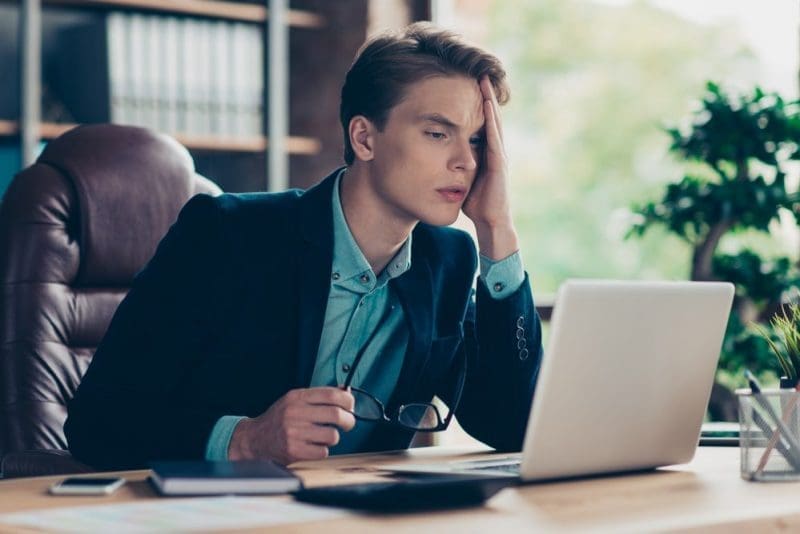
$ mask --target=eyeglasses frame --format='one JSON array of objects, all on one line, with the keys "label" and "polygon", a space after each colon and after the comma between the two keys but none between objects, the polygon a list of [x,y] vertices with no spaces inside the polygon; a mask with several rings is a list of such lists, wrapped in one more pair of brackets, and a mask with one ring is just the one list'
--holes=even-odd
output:
[{"label": "eyeglasses frame", "polygon": [[[462,362],[456,394],[451,408],[443,421],[438,409],[433,403],[425,402],[403,404],[398,407],[396,415],[393,419],[388,417],[384,404],[372,394],[364,390],[350,385],[354,376],[355,370],[363,355],[363,350],[359,352],[348,373],[343,388],[349,388],[368,397],[380,407],[382,417],[378,419],[369,419],[353,414],[357,419],[391,425],[396,425],[417,432],[437,432],[445,430],[449,425],[460,403],[466,381],[467,365],[467,357],[462,338],[457,350],[462,354]],[[439,423],[433,428],[417,428],[400,422],[399,417],[405,407],[414,405],[426,405],[432,407]]]}]

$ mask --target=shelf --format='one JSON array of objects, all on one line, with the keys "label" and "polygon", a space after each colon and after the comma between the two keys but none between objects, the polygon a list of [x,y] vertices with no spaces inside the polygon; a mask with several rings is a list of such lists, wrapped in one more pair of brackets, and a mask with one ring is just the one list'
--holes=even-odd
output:
[{"label": "shelf", "polygon": [[18,134],[18,127],[17,122],[13,121],[5,120],[0,120],[0,137],[14,136]]},{"label": "shelf", "polygon": [[[43,4],[112,9],[116,8],[125,9],[136,9],[181,14],[204,16],[249,22],[264,23],[268,18],[268,10],[264,5],[215,0],[42,0]],[[324,17],[309,11],[289,9],[287,15],[287,21],[290,26],[302,28],[319,28],[325,26],[326,22]],[[0,0],[6,3],[13,0]]]},{"label": "shelf", "polygon": [[78,126],[77,124],[44,123],[41,123],[40,128],[40,137],[45,140],[51,140]]},{"label": "shelf", "polygon": [[[212,136],[201,136],[177,133],[172,136],[188,149],[216,152],[265,152],[268,147],[268,139],[263,136],[248,138],[228,138]],[[321,150],[321,143],[316,139],[308,137],[290,136],[287,140],[287,151],[294,155],[315,155]],[[76,127],[78,124],[50,123],[42,123],[40,129],[40,135],[42,139],[51,140]],[[20,133],[17,121],[0,120],[0,137],[16,136]]]},{"label": "shelf", "polygon": [[[201,136],[177,133],[172,136],[186,147],[194,150],[215,151],[223,152],[230,151],[255,152],[262,152],[267,150],[269,145],[268,139],[264,136],[243,139],[208,136]],[[308,137],[290,136],[286,140],[286,148],[289,153],[295,155],[315,155],[321,151],[321,143],[316,139]]]}]

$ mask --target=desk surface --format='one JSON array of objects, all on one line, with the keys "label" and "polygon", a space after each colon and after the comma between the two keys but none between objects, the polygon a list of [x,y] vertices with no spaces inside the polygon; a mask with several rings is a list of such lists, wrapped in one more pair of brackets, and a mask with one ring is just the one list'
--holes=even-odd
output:
[{"label": "desk surface", "polygon": [[[695,459],[689,464],[638,474],[526,485],[505,489],[481,508],[420,514],[400,514],[391,516],[359,515],[318,523],[302,523],[274,528],[285,532],[348,533],[373,528],[402,532],[432,531],[443,532],[459,531],[488,532],[530,531],[537,527],[552,530],[604,530],[623,531],[684,530],[723,531],[779,530],[800,528],[800,483],[751,483],[739,478],[739,448],[698,448]],[[385,463],[436,461],[487,454],[461,449],[430,448],[378,455],[349,455],[318,462],[299,463],[292,466],[308,487],[323,485],[385,480],[379,467]],[[54,497],[45,493],[50,484],[63,477],[45,477],[0,481],[0,513],[92,504],[102,504],[159,499],[144,480],[148,471],[130,471],[124,473],[129,482],[111,497]],[[0,532],[12,531],[9,527],[0,525]]]}]

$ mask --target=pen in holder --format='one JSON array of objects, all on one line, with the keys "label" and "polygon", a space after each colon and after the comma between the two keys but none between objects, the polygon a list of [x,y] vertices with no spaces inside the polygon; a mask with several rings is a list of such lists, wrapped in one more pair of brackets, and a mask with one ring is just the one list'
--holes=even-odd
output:
[{"label": "pen in holder", "polygon": [[739,404],[741,468],[741,478],[759,481],[784,481],[800,479],[800,393],[794,390],[762,390],[751,387],[751,390],[738,390]]}]

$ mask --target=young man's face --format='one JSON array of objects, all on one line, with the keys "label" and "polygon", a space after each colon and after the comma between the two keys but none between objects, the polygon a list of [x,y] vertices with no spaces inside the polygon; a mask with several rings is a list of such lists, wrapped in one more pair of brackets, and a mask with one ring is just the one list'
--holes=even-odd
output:
[{"label": "young man's face", "polygon": [[406,89],[404,98],[391,110],[382,133],[376,130],[372,163],[375,192],[394,216],[406,221],[421,221],[434,225],[447,225],[454,222],[473,183],[481,161],[484,118],[481,91],[476,80],[461,76],[438,76],[417,82]]}]

